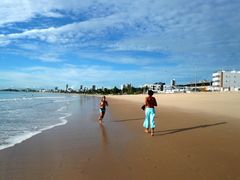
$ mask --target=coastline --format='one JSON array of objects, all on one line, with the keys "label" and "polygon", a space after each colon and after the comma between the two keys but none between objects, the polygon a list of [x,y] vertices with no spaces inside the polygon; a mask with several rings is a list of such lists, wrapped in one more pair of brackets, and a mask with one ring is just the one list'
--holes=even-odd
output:
[{"label": "coastline", "polygon": [[[0,146],[0,150],[15,146],[15,145],[20,143],[34,136],[52,128],[66,124],[68,122],[67,119],[71,114],[70,110],[67,112],[64,110],[70,108],[66,102],[69,102],[71,105],[70,101],[74,101],[74,99],[69,99],[65,100],[65,96],[57,96],[50,94],[45,93],[46,96],[36,96],[37,94],[36,92],[34,97],[31,93],[23,92],[6,92],[6,98],[1,97],[0,102],[1,102],[0,106],[5,103],[2,110],[3,114],[1,117],[2,123],[0,128],[3,134],[0,138],[2,140]],[[50,104],[50,108],[52,103],[49,103],[51,100],[54,101],[56,109],[53,108],[51,113],[52,114],[48,115],[49,112],[43,109]],[[50,121],[46,123],[46,121],[43,122],[45,116],[34,116],[36,112],[44,113],[48,116],[49,120],[53,119],[53,122]],[[20,122],[23,121],[20,128],[14,126],[16,122],[22,123]],[[9,129],[10,134],[4,128],[4,126],[9,127],[13,127]],[[28,105],[34,102],[33,107],[29,108]],[[28,127],[24,129],[24,123],[28,122],[28,124],[25,124]],[[4,111],[5,114],[10,113],[8,117],[4,116]],[[13,113],[17,111],[18,117]],[[23,109],[29,110],[23,113]],[[55,110],[58,113],[54,114]],[[74,95],[70,96],[74,98]],[[14,103],[17,106],[13,106]],[[8,135],[4,136],[4,134],[8,134]],[[15,132],[15,134],[13,133],[10,132]],[[5,120],[9,119],[9,121]],[[42,105],[44,106],[37,106]],[[8,109],[5,108],[8,107]],[[40,124],[43,123],[43,125]]]},{"label": "coastline", "polygon": [[105,118],[103,125],[98,124],[98,108],[97,110],[98,97],[89,97],[74,106],[75,111],[72,116],[68,118],[68,123],[63,126],[59,126],[43,132],[15,146],[0,151],[0,179],[18,179],[23,180],[34,179],[38,180],[59,179],[85,179],[89,180],[96,179],[104,180],[109,179],[168,179],[191,180],[213,179],[224,180],[228,179],[235,180],[239,179],[240,175],[238,168],[238,164],[240,160],[240,146],[238,142],[240,135],[238,119],[220,115],[198,112],[186,111],[175,107],[159,105],[156,116],[156,134],[153,138],[143,132],[142,124],[144,117],[144,112],[140,109],[141,99],[130,100],[129,96],[116,98],[111,96],[108,99],[110,105]]}]

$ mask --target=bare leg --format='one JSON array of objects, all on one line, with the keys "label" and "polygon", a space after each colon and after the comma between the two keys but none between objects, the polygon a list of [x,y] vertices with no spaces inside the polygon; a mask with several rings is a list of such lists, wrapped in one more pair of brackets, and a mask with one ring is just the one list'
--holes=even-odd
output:
[{"label": "bare leg", "polygon": [[102,123],[102,111],[99,116],[99,123]]},{"label": "bare leg", "polygon": [[145,131],[145,133],[149,133],[149,128],[146,128]]},{"label": "bare leg", "polygon": [[154,136],[154,128],[152,128],[151,131],[151,136]]},{"label": "bare leg", "polygon": [[103,117],[104,119],[105,112],[101,112],[100,115],[99,119],[99,123],[102,123]]}]

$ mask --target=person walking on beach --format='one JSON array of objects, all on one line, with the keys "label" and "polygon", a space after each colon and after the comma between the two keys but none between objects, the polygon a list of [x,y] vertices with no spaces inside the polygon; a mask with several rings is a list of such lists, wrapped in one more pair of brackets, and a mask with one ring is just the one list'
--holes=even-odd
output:
[{"label": "person walking on beach", "polygon": [[106,110],[106,106],[108,106],[108,101],[107,103],[106,98],[104,95],[101,99],[100,103],[99,104],[99,108],[100,114],[99,119],[99,123],[102,123],[102,121],[104,117]]},{"label": "person walking on beach", "polygon": [[151,136],[154,136],[155,120],[154,121],[155,115],[155,108],[153,107],[157,106],[157,103],[155,97],[153,97],[154,92],[151,90],[149,90],[148,93],[148,97],[145,98],[145,119],[143,125],[144,129],[145,127],[145,132],[147,133],[151,133]]}]

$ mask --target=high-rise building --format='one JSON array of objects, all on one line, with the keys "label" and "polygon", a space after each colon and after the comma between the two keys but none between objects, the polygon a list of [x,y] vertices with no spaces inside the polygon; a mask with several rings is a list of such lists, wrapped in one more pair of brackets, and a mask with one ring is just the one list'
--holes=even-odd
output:
[{"label": "high-rise building", "polygon": [[80,91],[84,90],[83,89],[83,85],[80,85]]},{"label": "high-rise building", "polygon": [[177,80],[173,79],[171,81],[171,86],[176,86],[176,81]]},{"label": "high-rise building", "polygon": [[223,71],[218,71],[212,74],[212,82],[213,90],[218,91],[238,91],[240,88],[240,71],[225,71],[221,70]]}]

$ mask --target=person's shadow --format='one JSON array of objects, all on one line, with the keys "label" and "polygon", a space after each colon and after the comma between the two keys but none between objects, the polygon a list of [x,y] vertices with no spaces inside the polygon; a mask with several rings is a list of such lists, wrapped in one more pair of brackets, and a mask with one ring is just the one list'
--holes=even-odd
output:
[{"label": "person's shadow", "polygon": [[226,122],[218,122],[220,123],[208,124],[207,124],[196,126],[184,128],[175,129],[171,129],[159,131],[155,131],[155,136],[161,136],[166,135],[173,134],[185,131],[188,131],[201,128],[205,128],[213,126],[222,125],[228,123]]},{"label": "person's shadow", "polygon": [[110,122],[123,122],[134,121],[138,121],[142,120],[143,122],[144,118],[145,117],[141,117],[137,118],[125,119],[114,120]]}]

